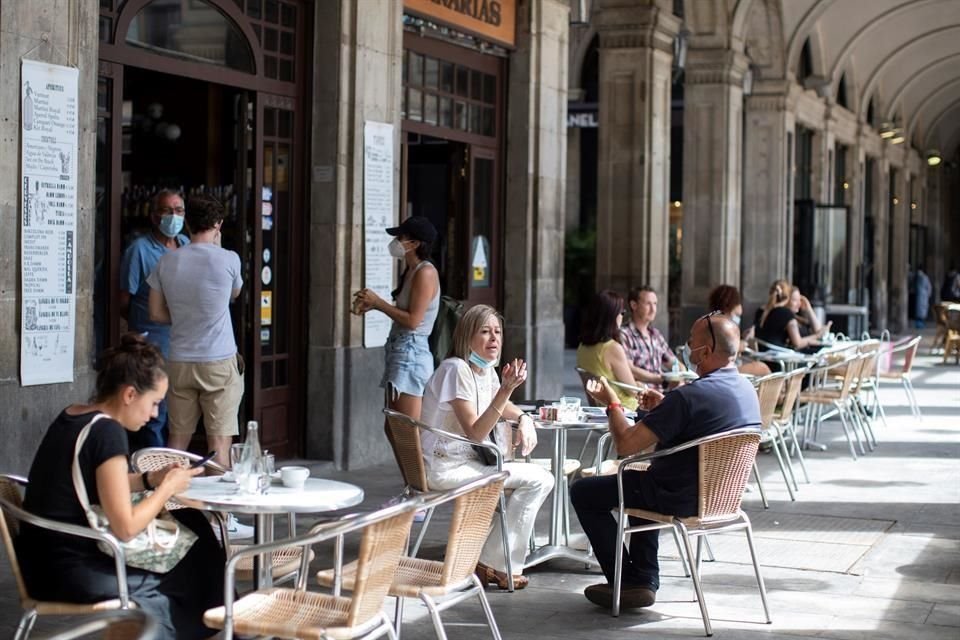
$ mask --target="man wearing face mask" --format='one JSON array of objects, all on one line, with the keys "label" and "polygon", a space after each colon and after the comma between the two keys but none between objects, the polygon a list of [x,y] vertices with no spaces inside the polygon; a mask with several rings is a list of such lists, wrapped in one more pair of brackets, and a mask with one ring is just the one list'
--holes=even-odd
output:
[{"label": "man wearing face mask", "polygon": [[[648,411],[641,421],[631,425],[617,402],[617,397],[604,379],[589,381],[587,389],[597,400],[606,405],[610,431],[619,455],[633,455],[653,445],[658,449],[671,448],[702,437],[744,427],[761,427],[758,398],[753,386],[738,372],[734,363],[739,347],[739,327],[717,312],[703,317],[694,322],[688,342],[690,358],[701,378],[665,394],[650,388],[640,394],[640,407]],[[653,461],[647,471],[626,471],[623,475],[623,485],[628,507],[685,517],[697,515],[699,450],[691,449]],[[583,478],[572,485],[570,498],[608,582],[587,587],[584,594],[593,603],[606,608],[612,607],[612,585],[614,581],[616,524],[611,511],[618,507],[617,476]],[[645,607],[654,604],[659,583],[659,570],[657,556],[659,531],[632,533],[629,549],[624,556],[620,605],[625,608]]]},{"label": "man wearing face mask", "polygon": [[[158,347],[165,359],[169,356],[170,338],[170,326],[150,321],[148,304],[150,288],[146,281],[162,256],[191,242],[182,232],[185,212],[183,199],[178,192],[164,188],[151,199],[151,229],[149,233],[139,236],[128,246],[123,255],[120,267],[120,290],[119,303],[121,316],[126,319],[130,330],[145,334],[148,341]],[[165,446],[167,439],[167,404],[165,399],[160,405],[157,417],[152,419],[137,432],[128,434],[131,450],[154,446]]]}]

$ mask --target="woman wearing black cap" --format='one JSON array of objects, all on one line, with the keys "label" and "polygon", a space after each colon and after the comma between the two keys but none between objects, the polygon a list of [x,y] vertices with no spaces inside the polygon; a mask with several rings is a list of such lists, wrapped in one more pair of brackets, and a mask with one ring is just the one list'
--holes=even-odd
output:
[{"label": "woman wearing black cap", "polygon": [[368,288],[355,293],[354,309],[359,315],[373,309],[386,314],[393,322],[385,347],[386,368],[380,385],[386,389],[389,408],[419,420],[424,388],[433,371],[433,359],[427,343],[439,310],[440,286],[437,270],[428,260],[437,231],[425,216],[411,216],[400,225],[386,230],[394,238],[389,245],[390,255],[404,261],[404,269],[397,289],[391,292],[396,304],[390,304]]}]

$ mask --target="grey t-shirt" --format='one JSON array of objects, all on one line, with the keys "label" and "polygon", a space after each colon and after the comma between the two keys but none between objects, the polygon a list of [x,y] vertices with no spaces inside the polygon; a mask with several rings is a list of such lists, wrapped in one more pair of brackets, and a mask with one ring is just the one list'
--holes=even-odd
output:
[{"label": "grey t-shirt", "polygon": [[241,264],[238,254],[209,243],[192,243],[162,257],[146,282],[153,288],[161,291],[165,297],[172,321],[169,360],[176,362],[211,362],[231,358],[237,351],[229,310],[232,290],[242,288]]}]

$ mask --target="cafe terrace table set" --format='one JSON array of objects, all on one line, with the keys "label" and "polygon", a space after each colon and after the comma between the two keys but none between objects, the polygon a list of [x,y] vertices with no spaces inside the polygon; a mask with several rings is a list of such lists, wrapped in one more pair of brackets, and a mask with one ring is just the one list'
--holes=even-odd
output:
[{"label": "cafe terrace table set", "polygon": [[[289,488],[273,482],[265,494],[240,492],[239,485],[222,476],[200,476],[192,479],[189,489],[173,498],[186,506],[203,510],[255,515],[255,540],[258,545],[273,541],[275,516],[280,515],[304,513],[327,513],[355,506],[363,500],[364,492],[360,487],[344,482],[318,478],[308,478],[302,488]],[[255,585],[257,589],[272,586],[272,574],[270,558],[265,554],[254,559]]]}]

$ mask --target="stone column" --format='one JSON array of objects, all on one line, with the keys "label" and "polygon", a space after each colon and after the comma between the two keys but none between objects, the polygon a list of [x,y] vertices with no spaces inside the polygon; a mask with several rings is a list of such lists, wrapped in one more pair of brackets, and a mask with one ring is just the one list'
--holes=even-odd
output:
[{"label": "stone column", "polygon": [[[639,0],[599,0],[595,15],[599,34],[599,127],[597,253],[597,289],[612,288],[624,293],[633,285],[647,284],[655,289],[664,303],[667,298],[668,264],[671,83],[672,43],[681,23],[670,11],[667,3]],[[660,330],[666,331],[669,316],[663,309],[655,323]]]},{"label": "stone column", "polygon": [[[26,474],[41,439],[51,421],[64,406],[90,396],[94,385],[93,293],[95,274],[95,212],[98,45],[98,4],[83,0],[32,0],[0,3],[0,132],[0,273],[0,323],[4,328],[0,335],[0,431],[4,442],[0,452],[0,468],[6,472]],[[74,382],[23,387],[20,383],[21,254],[20,249],[21,201],[21,62],[23,58],[47,63],[76,67],[79,72],[78,84],[77,215],[75,252],[76,288],[73,364]]]},{"label": "stone column", "polygon": [[[581,127],[566,127],[566,155],[565,216],[565,227],[567,231],[579,228],[582,216],[580,209],[581,191]],[[584,89],[569,89],[568,94],[568,102],[578,102],[583,101]]]},{"label": "stone column", "polygon": [[[910,211],[909,202],[909,184],[910,178],[905,165],[897,171],[897,177],[894,187],[894,193],[890,195],[890,209],[892,217],[892,241],[890,258],[889,308],[889,327],[892,333],[901,333],[908,330],[908,270],[910,229],[909,228]],[[896,203],[891,199],[896,198]]]},{"label": "stone column", "polygon": [[684,115],[682,289],[681,294],[681,331],[685,331],[699,315],[704,314],[709,289],[719,284],[739,284],[741,265],[742,110],[743,106],[742,82],[747,66],[746,56],[733,50],[701,49],[692,48],[688,55],[685,73]]},{"label": "stone column", "polygon": [[565,210],[567,78],[569,6],[560,0],[530,0],[517,6],[517,47],[510,57],[507,127],[506,189],[504,281],[505,356],[525,358],[529,365],[529,378],[514,398],[542,398],[557,397],[562,394],[564,329],[562,318]]},{"label": "stone column", "polygon": [[873,241],[874,249],[874,262],[872,276],[874,294],[871,303],[871,326],[878,332],[888,328],[887,310],[889,297],[888,278],[888,223],[890,214],[889,173],[889,161],[882,157],[876,160],[877,170],[873,199],[875,212]]},{"label": "stone column", "polygon": [[363,256],[363,134],[365,120],[391,123],[395,126],[395,162],[394,199],[399,198],[400,114],[402,38],[402,3],[391,0],[340,0],[315,4],[314,70],[311,157],[307,164],[313,167],[310,204],[308,304],[306,448],[308,457],[333,460],[338,468],[355,468],[389,460],[393,456],[383,433],[383,392],[378,386],[383,370],[383,349],[362,347],[362,319],[349,313],[350,293],[362,287],[362,259],[352,260],[351,256]]},{"label": "stone column", "polygon": [[787,94],[774,88],[769,92],[755,92],[746,99],[743,165],[743,187],[741,229],[741,263],[740,284],[746,318],[752,323],[754,309],[766,301],[770,284],[775,278],[788,276],[792,268],[791,255],[793,229],[790,223],[793,204],[791,164],[793,150],[787,141],[795,125]]}]

